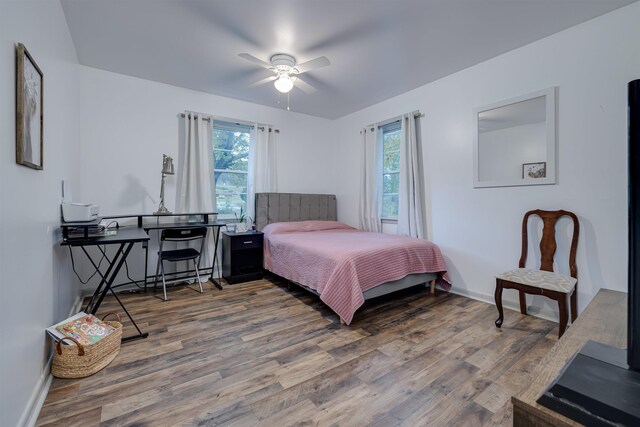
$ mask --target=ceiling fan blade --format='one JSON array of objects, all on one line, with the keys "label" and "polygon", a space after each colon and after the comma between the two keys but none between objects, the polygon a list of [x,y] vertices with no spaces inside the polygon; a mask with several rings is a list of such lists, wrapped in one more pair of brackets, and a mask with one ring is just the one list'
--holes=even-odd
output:
[{"label": "ceiling fan blade", "polygon": [[299,73],[304,73],[313,69],[314,69],[330,65],[330,61],[324,55],[315,59],[299,64],[295,66]]},{"label": "ceiling fan blade", "polygon": [[316,92],[316,88],[302,80],[298,77],[294,78],[292,78],[294,85],[300,89],[304,92],[308,94],[312,94],[312,93]]},{"label": "ceiling fan blade", "polygon": [[271,76],[253,83],[248,86],[250,88],[256,87],[269,82],[276,80],[277,76]]},{"label": "ceiling fan blade", "polygon": [[255,64],[268,69],[272,68],[271,64],[261,60],[247,53],[242,53],[238,55],[238,56],[251,62]]}]

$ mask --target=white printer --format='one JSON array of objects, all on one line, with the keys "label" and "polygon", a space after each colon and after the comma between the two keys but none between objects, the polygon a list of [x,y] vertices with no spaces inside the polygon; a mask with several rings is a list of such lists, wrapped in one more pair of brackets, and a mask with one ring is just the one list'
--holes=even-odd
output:
[{"label": "white printer", "polygon": [[65,181],[62,179],[62,198],[61,202],[62,220],[65,222],[86,222],[96,220],[99,214],[99,206],[97,205],[85,203],[77,203],[71,202],[72,198],[71,189],[67,186]]},{"label": "white printer", "polygon": [[91,221],[97,219],[99,214],[99,205],[80,203],[61,203],[62,209],[63,220],[66,222],[82,222]]}]

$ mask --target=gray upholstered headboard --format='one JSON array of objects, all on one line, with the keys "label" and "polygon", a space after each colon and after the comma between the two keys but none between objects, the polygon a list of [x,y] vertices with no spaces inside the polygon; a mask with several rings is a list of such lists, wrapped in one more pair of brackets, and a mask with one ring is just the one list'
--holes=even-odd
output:
[{"label": "gray upholstered headboard", "polygon": [[266,225],[276,222],[294,221],[315,220],[337,220],[336,195],[316,194],[280,193],[257,193],[255,203],[256,210],[255,215],[256,226],[258,230],[262,230]]}]

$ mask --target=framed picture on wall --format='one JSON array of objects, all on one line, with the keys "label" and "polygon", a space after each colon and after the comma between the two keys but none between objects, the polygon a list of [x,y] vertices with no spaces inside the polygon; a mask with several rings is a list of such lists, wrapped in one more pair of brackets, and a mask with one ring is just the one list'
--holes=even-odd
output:
[{"label": "framed picture on wall", "polygon": [[537,179],[546,177],[546,162],[538,162],[534,163],[524,163],[522,166],[522,179]]},{"label": "framed picture on wall", "polygon": [[43,170],[43,74],[23,44],[19,42],[17,49],[16,126],[16,163],[38,170]]}]

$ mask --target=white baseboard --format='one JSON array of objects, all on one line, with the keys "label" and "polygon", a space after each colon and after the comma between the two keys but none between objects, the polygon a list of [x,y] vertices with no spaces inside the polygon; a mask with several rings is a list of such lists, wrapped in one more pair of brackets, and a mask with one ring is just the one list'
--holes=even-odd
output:
[{"label": "white baseboard", "polygon": [[[456,294],[495,305],[495,300],[494,295],[486,294],[471,290],[453,287],[450,292]],[[528,313],[537,317],[558,323],[558,312],[546,308],[530,305],[526,307]],[[520,311],[519,305],[519,301],[510,299],[503,295],[503,307],[515,311]]]},{"label": "white baseboard", "polygon": [[[49,390],[53,378],[50,372],[53,353],[51,352],[45,365],[40,377],[35,386],[28,402],[18,424],[20,426],[30,427],[34,426],[36,422]],[[82,304],[82,296],[79,294],[67,316],[69,317],[80,311]]]},{"label": "white baseboard", "polygon": [[75,314],[81,310],[83,298],[81,293],[76,299],[69,313],[68,312],[68,317],[69,317]]},{"label": "white baseboard", "polygon": [[18,425],[21,425],[27,427],[31,427],[35,425],[41,409],[48,393],[53,378],[50,372],[50,368],[53,355],[51,354],[45,367],[35,387],[25,411]]}]

